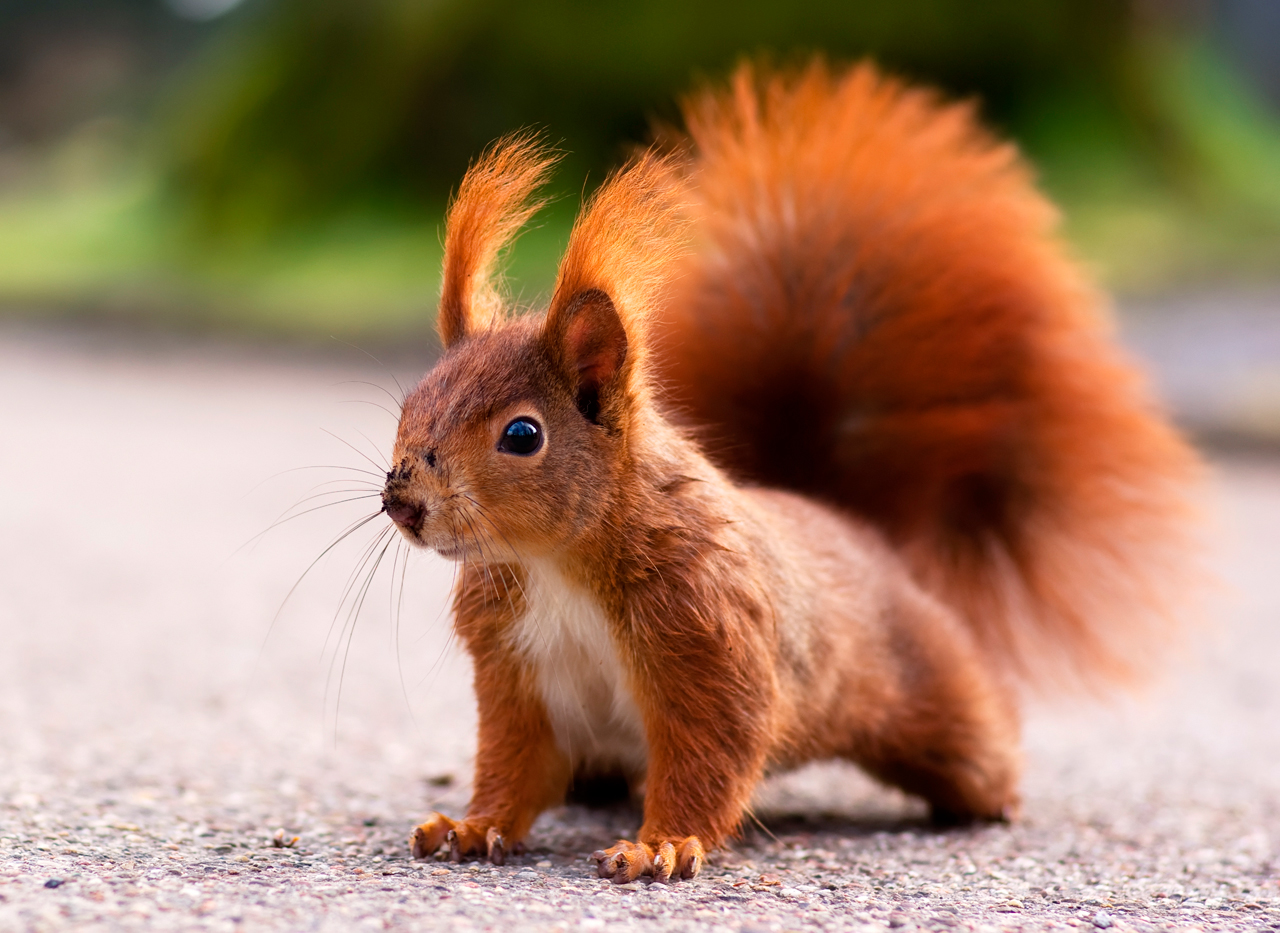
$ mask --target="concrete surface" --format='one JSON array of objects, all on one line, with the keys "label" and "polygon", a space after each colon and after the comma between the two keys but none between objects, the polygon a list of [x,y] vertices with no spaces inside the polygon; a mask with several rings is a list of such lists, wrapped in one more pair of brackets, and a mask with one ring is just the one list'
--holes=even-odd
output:
[{"label": "concrete surface", "polygon": [[1018,825],[938,832],[920,822],[921,808],[841,767],[818,767],[768,783],[758,799],[759,824],[691,884],[617,887],[592,877],[586,854],[638,825],[636,813],[562,808],[543,817],[526,853],[504,868],[409,862],[404,838],[430,807],[458,812],[466,800],[474,718],[466,660],[450,646],[444,606],[450,567],[416,554],[406,565],[388,550],[353,631],[340,594],[383,520],[368,524],[317,564],[272,623],[294,580],[341,529],[377,508],[373,499],[341,503],[289,522],[241,548],[297,498],[325,492],[302,508],[359,495],[394,427],[381,390],[353,379],[394,387],[385,372],[353,350],[346,365],[179,344],[140,345],[0,327],[0,930],[353,930],[392,929],[616,930],[953,929],[1280,929],[1280,460],[1218,461],[1212,477],[1213,561],[1224,583],[1209,599],[1213,626],[1163,684],[1142,701],[1104,707],[1075,701],[1030,711],[1025,817]]}]

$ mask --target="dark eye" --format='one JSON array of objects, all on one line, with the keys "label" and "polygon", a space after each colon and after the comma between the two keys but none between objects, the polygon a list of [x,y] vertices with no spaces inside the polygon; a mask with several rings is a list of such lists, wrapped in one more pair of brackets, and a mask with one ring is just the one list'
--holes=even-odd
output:
[{"label": "dark eye", "polygon": [[504,452],[522,455],[528,455],[537,451],[542,443],[542,431],[537,422],[530,418],[522,417],[511,422],[504,430],[497,449]]}]

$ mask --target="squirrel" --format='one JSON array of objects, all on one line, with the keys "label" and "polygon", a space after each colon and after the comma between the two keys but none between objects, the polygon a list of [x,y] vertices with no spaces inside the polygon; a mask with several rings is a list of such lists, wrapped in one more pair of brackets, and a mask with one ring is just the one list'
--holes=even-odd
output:
[{"label": "squirrel", "polygon": [[468,170],[447,212],[438,330],[445,352],[404,401],[382,507],[409,542],[461,563],[454,594],[455,630],[472,660],[479,719],[473,794],[465,819],[434,813],[411,836],[412,855],[503,860],[576,781],[622,775],[644,798],[639,835],[594,853],[599,875],[616,881],[689,879],[742,825],[762,776],[818,759],[844,759],[927,803],[936,821],[1010,820],[1019,812],[1021,693],[1066,683],[1121,684],[1150,668],[1153,649],[1170,641],[1188,557],[1198,459],[1150,400],[1142,378],[1112,341],[1100,299],[1054,235],[1056,217],[1015,148],[983,130],[970,103],[951,103],[863,64],[841,69],[819,61],[791,72],[743,64],[725,86],[694,93],[683,106],[687,135],[640,153],[598,187],[573,226],[545,314],[510,312],[499,291],[496,258],[533,214],[554,157],[530,134],[498,141]]}]

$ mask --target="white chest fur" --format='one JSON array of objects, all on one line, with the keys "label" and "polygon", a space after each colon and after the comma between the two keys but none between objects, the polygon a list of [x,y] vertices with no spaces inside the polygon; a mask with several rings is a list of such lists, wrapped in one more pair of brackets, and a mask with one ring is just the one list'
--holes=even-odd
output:
[{"label": "white chest fur", "polygon": [[624,671],[604,612],[591,594],[568,581],[553,564],[533,561],[526,566],[525,598],[527,610],[517,622],[513,633],[517,647],[535,670],[539,688],[558,742],[577,768],[608,770],[617,769],[636,774],[642,774],[648,755],[640,713],[626,685]]}]

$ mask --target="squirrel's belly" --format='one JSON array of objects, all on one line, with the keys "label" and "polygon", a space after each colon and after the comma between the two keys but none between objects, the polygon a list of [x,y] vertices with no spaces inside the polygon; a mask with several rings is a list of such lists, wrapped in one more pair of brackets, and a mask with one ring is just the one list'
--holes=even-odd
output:
[{"label": "squirrel's belly", "polygon": [[553,564],[539,562],[526,565],[525,601],[526,611],[513,628],[516,645],[535,671],[536,680],[558,743],[578,770],[621,771],[635,775],[643,774],[647,761],[647,746],[639,710],[629,690],[606,615],[590,593],[568,582]]}]

